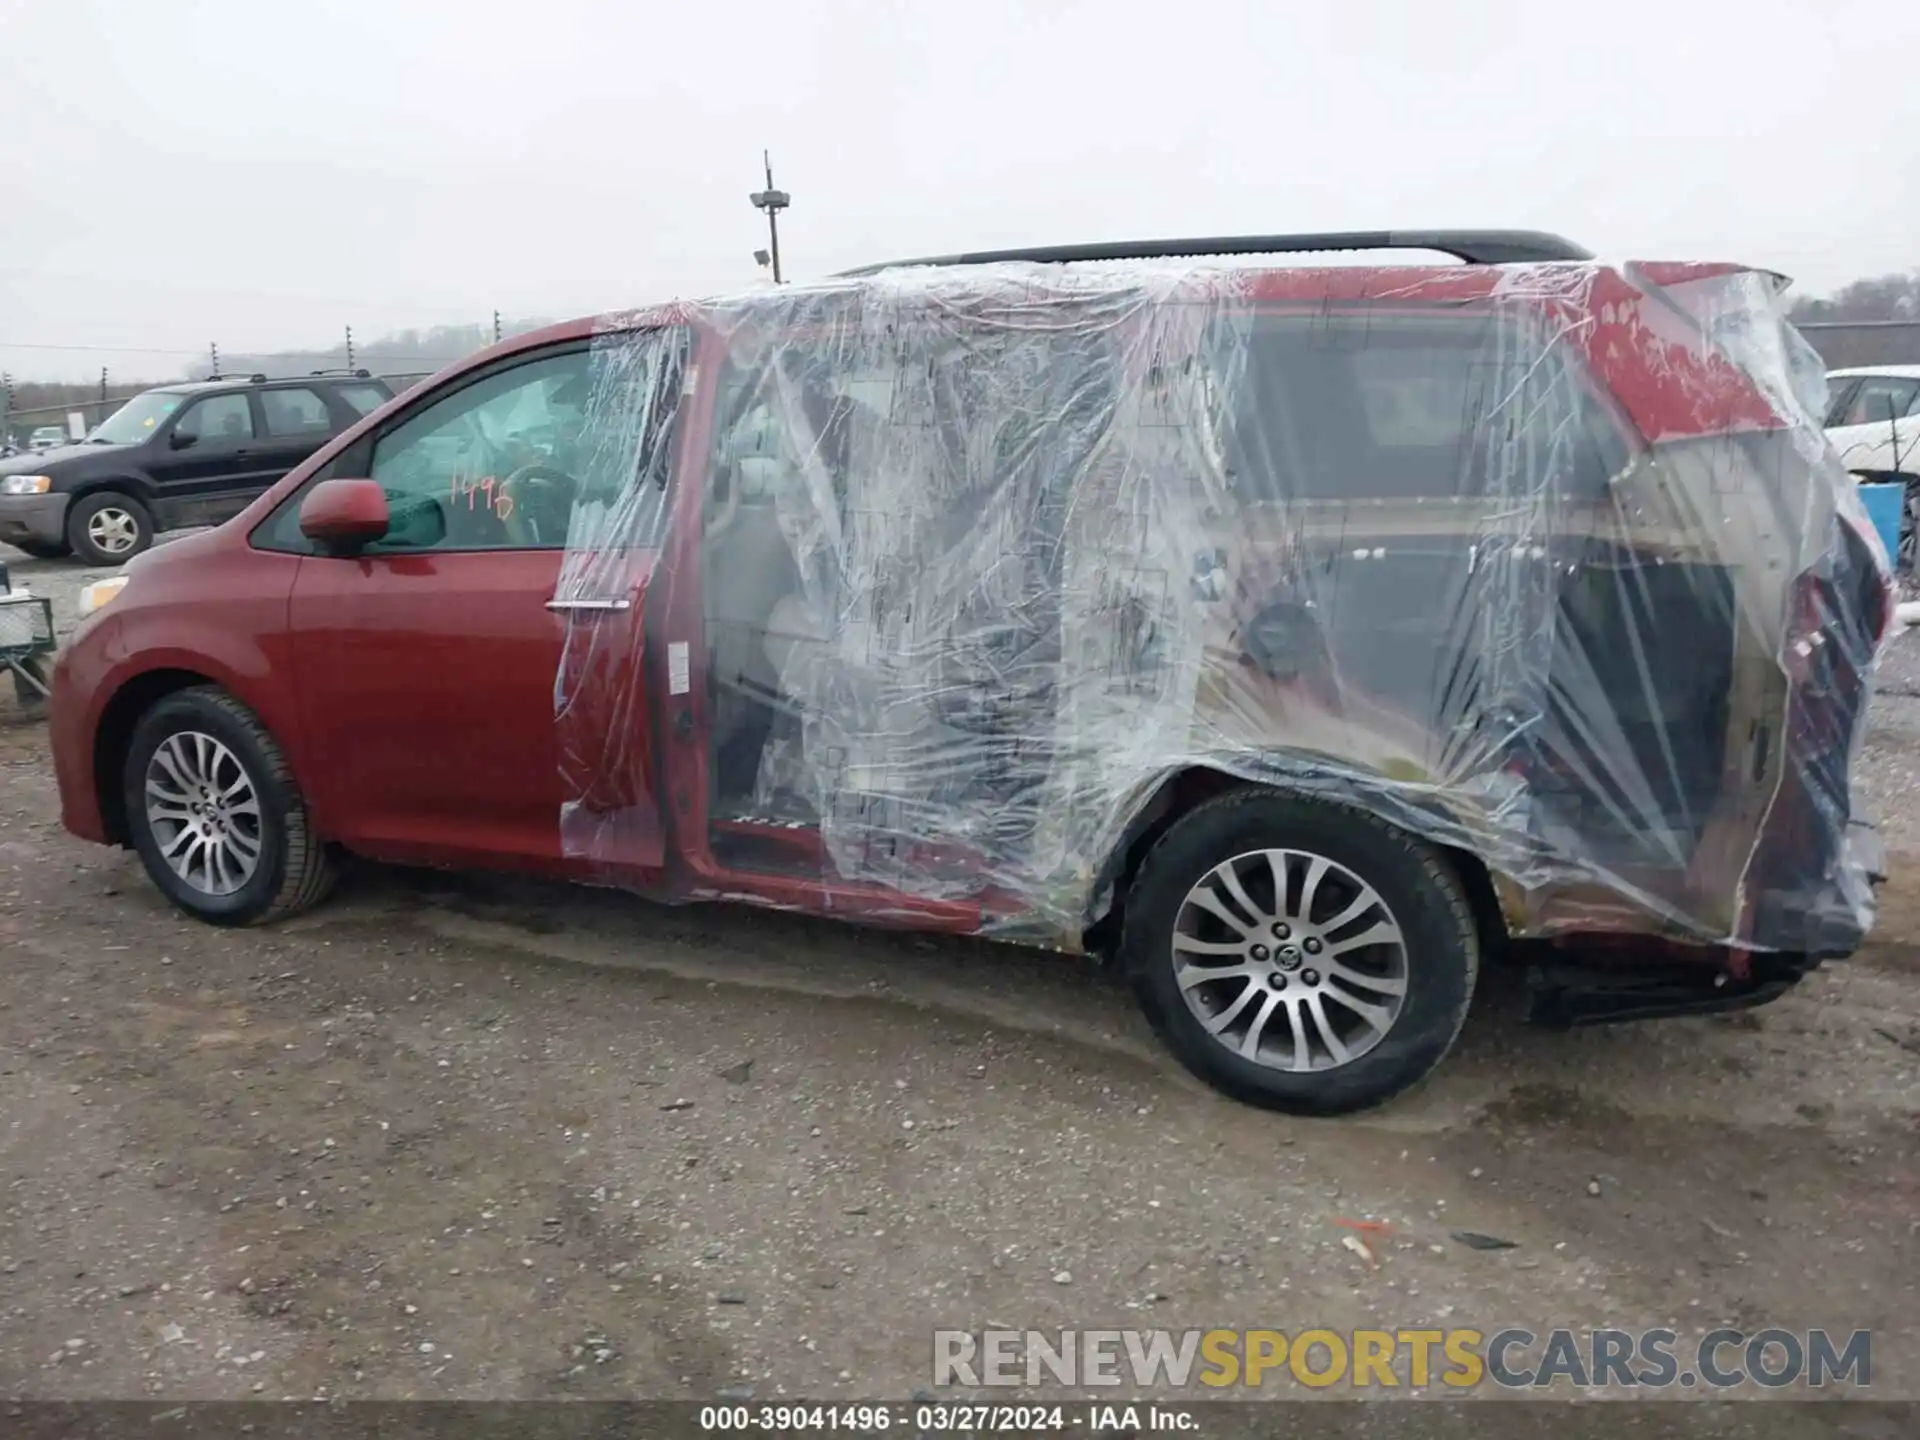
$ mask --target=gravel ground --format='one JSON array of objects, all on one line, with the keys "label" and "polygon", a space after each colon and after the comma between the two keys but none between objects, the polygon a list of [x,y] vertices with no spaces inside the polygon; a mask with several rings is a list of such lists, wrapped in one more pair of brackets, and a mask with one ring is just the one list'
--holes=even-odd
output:
[{"label": "gravel ground", "polygon": [[[1897,862],[1872,944],[1765,1011],[1554,1036],[1524,1027],[1512,978],[1491,975],[1460,1046],[1433,1081],[1389,1108],[1339,1123],[1287,1120],[1219,1100],[1172,1066],[1119,987],[1078,963],[983,944],[896,937],[726,907],[674,911],[608,892],[356,866],[324,908],[282,927],[231,934],[188,923],[164,906],[131,859],[62,833],[42,726],[17,717],[0,688],[0,1397],[242,1397],[903,1396],[928,1382],[933,1327],[1569,1325],[1874,1328],[1876,1394],[1920,1399],[1920,1129],[1920,874]],[[1920,854],[1913,804],[1920,747],[1920,641],[1892,653],[1860,780],[1902,862]],[[20,561],[15,573],[70,610],[81,569]],[[1372,1265],[1345,1245],[1354,1218],[1386,1222]],[[1455,1230],[1514,1240],[1504,1252],[1467,1249]]]}]

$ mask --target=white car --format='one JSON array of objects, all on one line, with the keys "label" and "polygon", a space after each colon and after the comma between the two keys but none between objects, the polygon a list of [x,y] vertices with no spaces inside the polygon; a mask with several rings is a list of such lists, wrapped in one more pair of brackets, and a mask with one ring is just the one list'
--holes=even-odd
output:
[{"label": "white car", "polygon": [[1827,435],[1851,472],[1883,479],[1897,473],[1920,479],[1920,365],[1890,365],[1836,370],[1829,373],[1829,408],[1826,420]]}]

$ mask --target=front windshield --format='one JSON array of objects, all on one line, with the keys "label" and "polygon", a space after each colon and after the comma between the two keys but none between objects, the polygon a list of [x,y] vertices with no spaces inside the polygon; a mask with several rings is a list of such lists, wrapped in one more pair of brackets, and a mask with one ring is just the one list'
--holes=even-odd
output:
[{"label": "front windshield", "polygon": [[158,424],[180,407],[186,397],[180,394],[154,391],[133,397],[93,430],[87,437],[89,443],[138,444],[150,437]]}]

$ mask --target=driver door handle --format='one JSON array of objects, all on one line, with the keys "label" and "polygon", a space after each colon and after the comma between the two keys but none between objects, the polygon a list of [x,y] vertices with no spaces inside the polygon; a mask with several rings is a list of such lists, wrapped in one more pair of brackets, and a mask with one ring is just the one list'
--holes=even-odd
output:
[{"label": "driver door handle", "polygon": [[579,611],[628,611],[631,607],[631,601],[627,599],[563,599],[555,598],[546,602],[546,608],[554,612]]}]

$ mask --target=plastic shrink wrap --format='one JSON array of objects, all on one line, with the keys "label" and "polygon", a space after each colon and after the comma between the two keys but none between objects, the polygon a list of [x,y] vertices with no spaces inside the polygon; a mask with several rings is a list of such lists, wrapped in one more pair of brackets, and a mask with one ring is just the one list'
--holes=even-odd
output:
[{"label": "plastic shrink wrap", "polygon": [[1513,933],[1633,932],[1764,949],[1811,949],[1823,925],[1865,927],[1872,894],[1850,843],[1848,776],[1889,597],[1886,560],[1818,423],[1825,389],[1817,359],[1780,316],[1777,277],[1730,267],[1578,264],[1410,269],[1240,269],[1144,264],[902,269],[602,320],[561,592],[578,603],[556,686],[567,853],[630,885],[637,836],[667,899],[728,893],[700,874],[760,873],[821,882],[795,903],[827,909],[836,886],[861,881],[908,902],[977,901],[984,931],[1072,949],[1112,903],[1130,848],[1176,796],[1241,781],[1336,796],[1484,864]]}]

